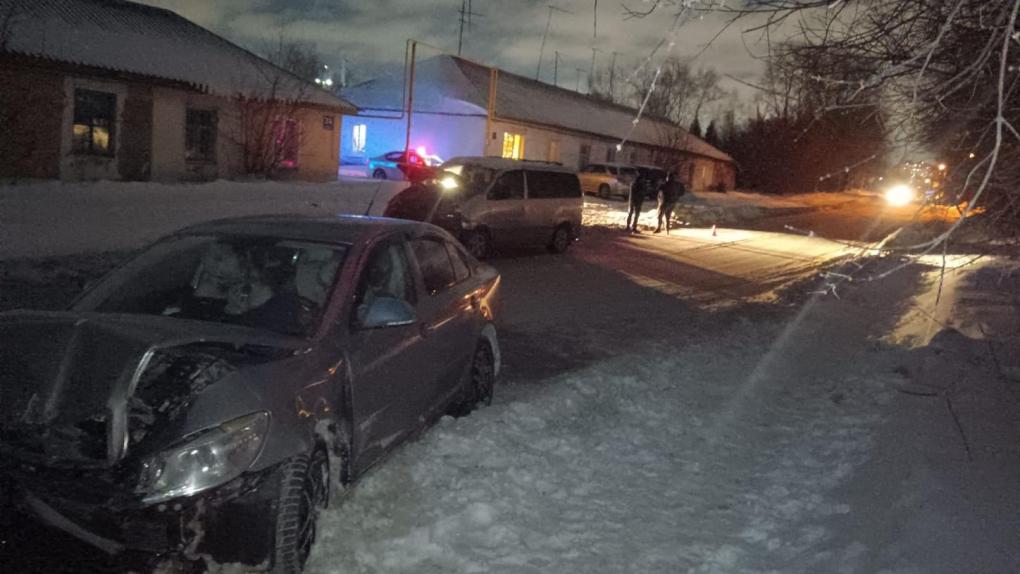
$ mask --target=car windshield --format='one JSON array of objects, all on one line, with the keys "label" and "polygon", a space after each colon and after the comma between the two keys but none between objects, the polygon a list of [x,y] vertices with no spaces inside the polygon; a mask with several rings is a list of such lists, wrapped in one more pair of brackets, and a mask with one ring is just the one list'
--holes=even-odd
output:
[{"label": "car windshield", "polygon": [[347,250],[345,246],[258,236],[181,236],[158,243],[109,276],[81,299],[75,306],[75,310],[164,316],[203,321],[247,326],[289,335],[309,336],[318,327]]},{"label": "car windshield", "polygon": [[478,165],[464,164],[444,164],[443,170],[453,173],[459,176],[466,191],[461,196],[468,197],[485,191],[496,176],[497,170],[491,168]]}]

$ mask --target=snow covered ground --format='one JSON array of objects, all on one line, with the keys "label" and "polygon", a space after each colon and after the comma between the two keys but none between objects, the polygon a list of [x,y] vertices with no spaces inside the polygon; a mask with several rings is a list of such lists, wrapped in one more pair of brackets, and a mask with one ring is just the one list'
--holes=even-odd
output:
[{"label": "snow covered ground", "polygon": [[[372,473],[328,514],[310,566],[311,573],[372,572],[773,572],[1008,573],[1020,571],[1020,504],[1019,409],[1005,401],[992,371],[976,376],[956,404],[973,453],[971,462],[942,400],[903,393],[947,368],[938,353],[926,347],[914,350],[881,340],[913,304],[913,293],[933,287],[915,268],[883,282],[848,287],[841,298],[809,299],[797,309],[745,308],[738,314],[687,315],[659,300],[636,304],[638,316],[618,308],[584,319],[550,301],[543,317],[527,314],[509,329],[526,329],[547,348],[570,349],[554,341],[573,335],[582,356],[560,356],[564,369],[536,381],[535,354],[509,363],[494,406],[457,420],[448,419]],[[535,271],[533,262],[508,265],[508,285]],[[978,360],[957,340],[953,360]],[[608,334],[594,327],[613,323],[623,326]],[[920,359],[928,374],[914,369]],[[509,296],[508,308],[522,305]]]},{"label": "snow covered ground", "polygon": [[53,181],[13,186],[0,186],[0,258],[54,256],[74,253],[125,250],[135,248],[186,225],[223,217],[272,213],[299,213],[313,215],[344,214],[366,214],[379,215],[392,195],[405,188],[407,184],[359,179],[328,183],[219,181],[200,184],[174,184],[107,182],[66,183]]},{"label": "snow covered ground", "polygon": [[[837,297],[810,295],[818,286],[804,285],[767,304],[757,300],[762,288],[774,289],[856,249],[841,241],[728,229],[682,229],[674,235],[627,236],[601,226],[565,256],[525,254],[494,259],[504,279],[503,374],[493,405],[460,419],[447,419],[373,470],[327,512],[308,568],[313,574],[434,572],[693,573],[815,572],[912,574],[1020,572],[1020,324],[1020,272],[1015,263],[988,260],[948,270],[938,306],[938,271],[913,265],[882,281],[842,283]],[[315,185],[215,183],[201,186],[43,184],[0,190],[0,259],[131,248],[154,236],[202,218],[271,211],[364,212],[377,183]],[[88,273],[65,275],[57,258],[39,267],[23,260],[0,275],[41,282],[88,279]],[[588,213],[618,219],[623,203],[588,200]],[[892,258],[864,263],[870,266],[896,265]],[[724,307],[701,304],[714,298],[732,302]],[[19,297],[39,294],[19,287]]]}]

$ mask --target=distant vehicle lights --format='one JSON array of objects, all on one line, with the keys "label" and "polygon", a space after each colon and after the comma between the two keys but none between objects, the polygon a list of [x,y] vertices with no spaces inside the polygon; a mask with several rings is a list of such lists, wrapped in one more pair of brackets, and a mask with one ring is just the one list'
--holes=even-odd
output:
[{"label": "distant vehicle lights", "polygon": [[902,184],[889,187],[884,194],[885,199],[890,205],[897,206],[904,206],[910,203],[914,200],[915,196],[914,192],[910,186]]}]

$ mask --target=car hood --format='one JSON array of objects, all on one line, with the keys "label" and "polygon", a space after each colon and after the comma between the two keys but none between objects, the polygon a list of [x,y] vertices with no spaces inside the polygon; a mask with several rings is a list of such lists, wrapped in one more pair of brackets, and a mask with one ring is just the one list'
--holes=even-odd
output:
[{"label": "car hood", "polygon": [[90,466],[112,466],[124,458],[130,445],[144,438],[151,426],[178,416],[190,397],[251,361],[263,361],[289,356],[308,344],[303,340],[273,335],[242,327],[182,320],[165,317],[64,312],[15,312],[0,314],[0,445],[6,450],[15,450],[23,457],[51,463],[62,462]]}]

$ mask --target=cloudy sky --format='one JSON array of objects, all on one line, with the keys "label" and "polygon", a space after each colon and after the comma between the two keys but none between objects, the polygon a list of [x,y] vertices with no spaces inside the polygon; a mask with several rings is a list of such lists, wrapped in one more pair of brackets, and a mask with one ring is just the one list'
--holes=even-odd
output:
[{"label": "cloudy sky", "polygon": [[[435,48],[419,48],[423,57],[441,51],[457,53],[460,0],[140,0],[147,4],[168,8],[258,53],[281,36],[313,46],[332,67],[346,57],[356,80],[370,79],[380,71],[402,63],[406,39],[414,38]],[[585,86],[593,48],[598,48],[597,68],[607,70],[615,50],[617,79],[633,73],[649,55],[656,44],[671,34],[671,12],[660,10],[654,17],[627,20],[622,7],[645,8],[648,0],[598,0],[597,33],[595,37],[594,0],[473,0],[472,27],[465,31],[463,54],[468,58],[534,77],[550,4],[571,13],[554,12],[544,53],[542,79],[552,83],[554,51],[560,51],[559,84],[564,87]],[[673,54],[690,57],[704,50],[698,64],[715,68],[719,73],[754,82],[763,66],[752,54],[764,51],[754,36],[740,33],[748,24],[731,26],[706,49],[706,45],[724,27],[721,15],[693,15],[675,31]],[[751,89],[731,80],[723,80],[725,90],[738,90],[743,101],[749,100]]]}]

